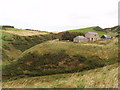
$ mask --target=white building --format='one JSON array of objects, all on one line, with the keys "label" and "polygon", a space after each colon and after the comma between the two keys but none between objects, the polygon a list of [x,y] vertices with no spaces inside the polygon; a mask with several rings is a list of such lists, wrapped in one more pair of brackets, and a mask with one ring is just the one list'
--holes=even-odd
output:
[{"label": "white building", "polygon": [[80,43],[81,42],[87,42],[88,40],[86,37],[82,36],[78,36],[74,38],[73,41],[74,42]]}]

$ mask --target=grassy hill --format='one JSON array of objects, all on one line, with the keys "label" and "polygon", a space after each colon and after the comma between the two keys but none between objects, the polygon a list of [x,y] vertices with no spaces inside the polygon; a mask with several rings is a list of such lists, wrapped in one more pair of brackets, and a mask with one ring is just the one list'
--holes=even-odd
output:
[{"label": "grassy hill", "polygon": [[100,67],[117,62],[118,56],[118,50],[117,43],[117,39],[113,39],[115,40],[103,41],[105,42],[83,44],[69,42],[55,41],[50,41],[40,44],[37,45],[23,52],[21,56],[14,62],[8,65],[4,68],[3,69],[3,75],[6,76],[19,76],[17,75],[29,76],[46,75],[60,73],[68,73],[87,70],[96,68]]},{"label": "grassy hill", "polygon": [[[110,32],[111,31],[107,29],[103,29],[98,26],[94,27],[91,27],[78,29],[72,30],[67,30],[70,32],[78,32],[83,33],[92,32],[96,32],[101,36],[105,34],[108,34],[112,36],[116,36],[118,34],[116,33],[118,31],[113,30],[116,32]],[[112,29],[112,30],[114,29],[110,28],[108,29]],[[118,28],[117,27],[117,29],[118,29]]]},{"label": "grassy hill", "polygon": [[29,36],[38,35],[42,35],[49,34],[49,32],[42,31],[34,30],[28,30],[24,29],[10,28],[6,28],[3,30],[1,30],[12,34],[15,34],[21,36]]},{"label": "grassy hill", "polygon": [[[3,60],[10,61],[15,59],[18,58],[21,53],[26,50],[38,44],[42,43],[46,41],[55,39],[55,36],[53,34],[42,32],[43,33],[36,31],[23,30],[19,29],[11,28],[10,29],[2,30],[1,29],[0,34],[2,34],[1,40],[2,44],[3,58]],[[22,34],[23,33],[25,34]]]},{"label": "grassy hill", "polygon": [[[96,88],[102,87],[104,88],[109,87],[107,88],[117,87],[118,82],[117,81],[117,71],[118,67],[116,63],[118,62],[118,38],[114,38],[110,40],[92,42],[84,43],[75,43],[68,41],[60,41],[56,39],[57,35],[58,35],[59,40],[60,39],[64,32],[63,32],[59,34],[57,33],[56,35],[48,32],[31,30],[27,30],[12,28],[7,28],[4,30],[0,30],[0,34],[2,34],[1,41],[2,47],[1,45],[0,50],[2,50],[3,62],[2,67],[3,65],[3,87],[6,88],[11,87],[16,88],[14,87],[31,88],[91,88],[98,87]],[[117,33],[119,29],[118,27],[103,29],[97,26],[98,27],[92,27],[81,29],[71,30],[68,32],[76,32],[74,33],[70,33],[70,37],[72,37],[79,34],[82,35],[87,32],[98,32],[100,35],[105,34],[109,34],[113,36],[117,35]],[[12,61],[10,62],[5,62],[7,61]]]},{"label": "grassy hill", "polygon": [[110,32],[117,33],[115,32],[120,33],[120,26],[119,25],[114,27],[108,28],[103,29],[108,32]]},{"label": "grassy hill", "polygon": [[3,83],[3,88],[118,88],[118,64],[112,64],[114,65],[110,65],[105,67],[92,70],[82,72],[66,74],[60,74],[44,76],[34,77],[28,77],[20,79],[4,82]]}]

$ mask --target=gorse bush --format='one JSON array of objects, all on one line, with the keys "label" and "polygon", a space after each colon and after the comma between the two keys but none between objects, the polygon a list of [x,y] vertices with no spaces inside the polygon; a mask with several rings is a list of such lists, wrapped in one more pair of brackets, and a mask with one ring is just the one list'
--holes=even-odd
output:
[{"label": "gorse bush", "polygon": [[84,62],[88,59],[78,54],[73,56],[74,57],[80,61],[80,62]]}]

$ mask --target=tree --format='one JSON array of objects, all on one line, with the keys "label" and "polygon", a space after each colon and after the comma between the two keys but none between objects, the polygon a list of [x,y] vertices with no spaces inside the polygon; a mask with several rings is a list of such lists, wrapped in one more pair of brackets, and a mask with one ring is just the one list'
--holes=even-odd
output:
[{"label": "tree", "polygon": [[84,36],[84,33],[76,32],[69,32],[67,31],[66,33],[65,31],[61,37],[62,40],[68,40],[73,41],[73,37],[74,38],[79,35]]}]

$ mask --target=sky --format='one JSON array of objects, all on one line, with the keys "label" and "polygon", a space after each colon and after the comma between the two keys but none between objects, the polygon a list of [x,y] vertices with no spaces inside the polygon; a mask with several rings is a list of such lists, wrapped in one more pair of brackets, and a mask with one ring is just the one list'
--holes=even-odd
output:
[{"label": "sky", "polygon": [[74,29],[84,28],[86,27],[99,26],[103,28],[113,27],[114,26],[118,25],[118,4],[119,0],[0,0],[0,25],[11,25],[17,27],[15,28],[30,29],[35,29],[37,30],[57,32]]}]

